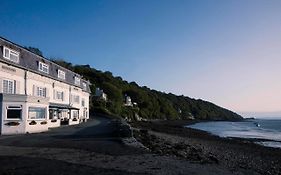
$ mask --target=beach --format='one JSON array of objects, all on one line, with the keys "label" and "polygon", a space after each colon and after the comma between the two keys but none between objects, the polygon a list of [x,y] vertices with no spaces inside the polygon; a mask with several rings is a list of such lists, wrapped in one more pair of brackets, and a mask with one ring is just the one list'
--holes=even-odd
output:
[{"label": "beach", "polygon": [[235,139],[225,139],[217,137],[202,131],[181,127],[191,121],[164,121],[142,122],[130,123],[130,127],[126,122],[122,120],[103,117],[95,117],[89,121],[75,126],[67,126],[50,130],[49,132],[34,134],[7,136],[0,136],[0,174],[66,174],[70,175],[79,174],[178,174],[219,175],[244,174],[280,174],[280,163],[281,151],[278,149],[263,147],[255,144],[250,141]]},{"label": "beach", "polygon": [[153,151],[160,154],[174,155],[181,158],[203,164],[213,164],[220,165],[228,169],[233,173],[244,174],[280,174],[281,170],[280,166],[281,162],[281,149],[266,147],[253,143],[257,140],[251,139],[227,138],[222,138],[203,131],[184,127],[185,125],[195,123],[191,121],[181,121],[165,121],[143,122],[132,124],[141,129],[136,136],[138,139]]}]

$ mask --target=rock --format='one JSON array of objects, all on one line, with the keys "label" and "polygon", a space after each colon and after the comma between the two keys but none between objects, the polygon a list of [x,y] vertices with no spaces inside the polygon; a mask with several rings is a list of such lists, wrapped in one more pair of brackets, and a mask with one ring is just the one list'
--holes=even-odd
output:
[{"label": "rock", "polygon": [[209,154],[209,158],[211,161],[216,163],[217,165],[219,162],[219,161],[213,154]]}]

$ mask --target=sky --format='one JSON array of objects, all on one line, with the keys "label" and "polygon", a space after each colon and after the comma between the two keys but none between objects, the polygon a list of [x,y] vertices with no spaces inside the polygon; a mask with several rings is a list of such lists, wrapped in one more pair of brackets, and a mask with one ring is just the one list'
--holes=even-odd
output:
[{"label": "sky", "polygon": [[281,111],[281,0],[275,0],[123,0],[50,0],[46,1],[34,0],[0,0],[0,36],[24,46],[31,46],[36,47],[43,51],[44,56],[50,58],[62,58],[75,64],[88,64],[97,69],[104,71],[111,71],[115,76],[119,76],[128,81],[135,81],[141,86],[147,86],[153,89],[210,101],[221,106],[237,112],[276,112]]}]

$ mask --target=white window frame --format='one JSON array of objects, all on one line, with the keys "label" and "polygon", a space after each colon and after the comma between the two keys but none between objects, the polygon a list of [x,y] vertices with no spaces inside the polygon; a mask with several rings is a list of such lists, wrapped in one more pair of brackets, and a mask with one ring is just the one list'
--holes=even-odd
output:
[{"label": "white window frame", "polygon": [[[11,106],[7,106],[6,109],[6,113],[5,120],[18,121],[22,119],[22,106],[20,105],[9,105]],[[18,118],[8,118],[8,110],[20,110],[21,112],[20,117]]]},{"label": "white window frame", "polygon": [[[28,107],[28,120],[46,120],[47,118],[47,112],[46,114],[47,109],[44,107],[39,107],[32,106]],[[30,111],[31,108],[36,109],[44,110],[44,118],[30,118],[30,113],[29,115]]]},{"label": "white window frame", "polygon": [[65,71],[63,71],[59,69],[58,70],[58,78],[65,80],[66,75],[65,77]]},{"label": "white window frame", "polygon": [[[3,78],[2,85],[2,89],[3,93],[8,94],[15,94],[15,81],[14,80],[4,79]],[[7,92],[3,92],[5,91],[4,85],[4,81],[7,81],[8,85],[7,83],[7,89],[8,87]],[[11,92],[9,91],[10,89],[9,85],[10,87],[10,82],[12,85],[11,86],[12,90],[11,88],[12,91]]]},{"label": "white window frame", "polygon": [[[4,46],[3,49],[3,57],[6,59],[16,63],[20,63],[19,62],[20,53],[14,50]],[[11,55],[15,57],[15,59],[11,58]],[[9,53],[6,53],[7,52]],[[9,56],[6,56],[7,55]]]},{"label": "white window frame", "polygon": [[47,88],[43,87],[37,87],[36,90],[36,94],[38,97],[42,97],[46,98],[47,96]]},{"label": "white window frame", "polygon": [[79,117],[79,111],[78,110],[74,110],[73,109],[71,118],[75,118],[78,119]]},{"label": "white window frame", "polygon": [[38,66],[38,70],[45,73],[49,74],[49,65],[42,62],[39,62]]},{"label": "white window frame", "polygon": [[82,84],[83,86],[83,90],[87,90],[87,85],[84,81]]},{"label": "white window frame", "polygon": [[80,85],[80,78],[75,76],[74,81],[75,85],[81,86]]},{"label": "white window frame", "polygon": [[62,91],[56,91],[56,94],[55,95],[57,100],[65,101],[64,100],[64,92]]}]

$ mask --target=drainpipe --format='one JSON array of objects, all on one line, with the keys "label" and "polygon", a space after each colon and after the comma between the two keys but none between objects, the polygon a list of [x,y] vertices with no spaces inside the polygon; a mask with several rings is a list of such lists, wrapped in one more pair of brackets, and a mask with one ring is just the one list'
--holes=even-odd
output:
[{"label": "drainpipe", "polygon": [[27,94],[27,71],[25,71],[24,80],[24,90],[26,96]]},{"label": "drainpipe", "polygon": [[[71,86],[69,86],[69,106],[71,106]],[[69,108],[69,117],[68,115],[70,121],[71,117],[71,110]]]}]

